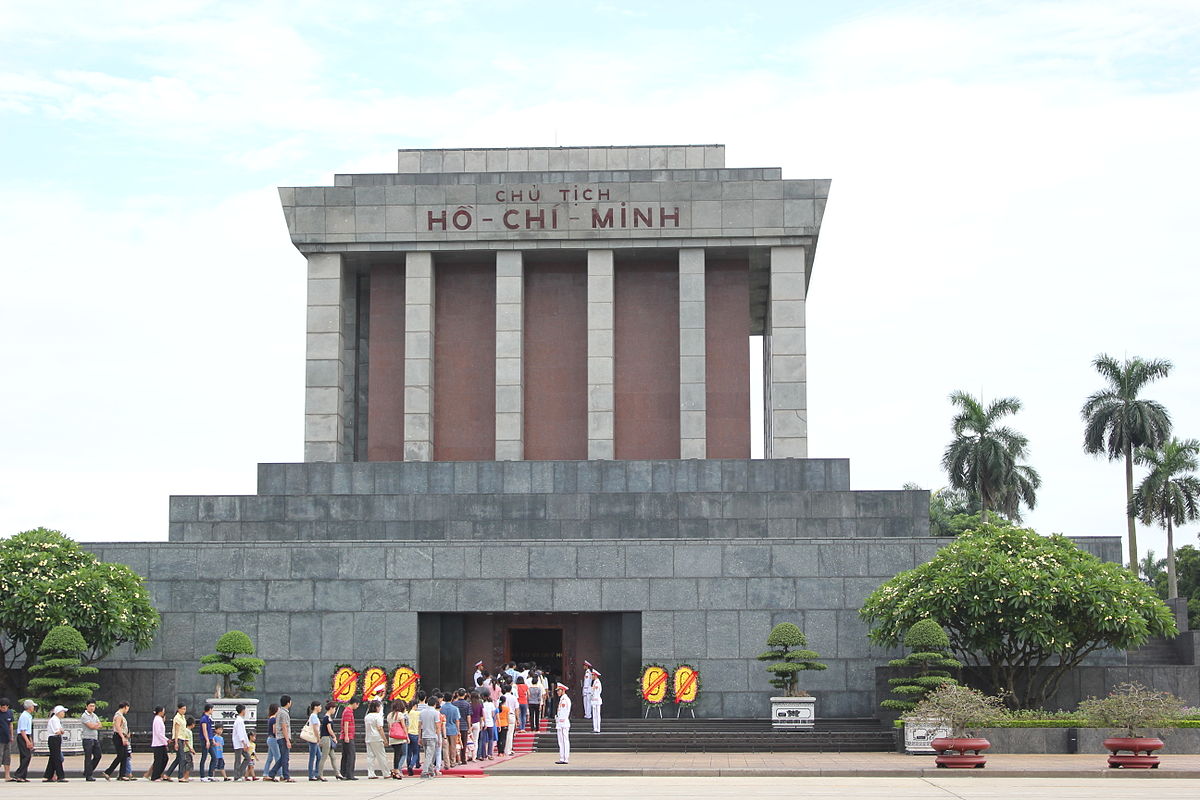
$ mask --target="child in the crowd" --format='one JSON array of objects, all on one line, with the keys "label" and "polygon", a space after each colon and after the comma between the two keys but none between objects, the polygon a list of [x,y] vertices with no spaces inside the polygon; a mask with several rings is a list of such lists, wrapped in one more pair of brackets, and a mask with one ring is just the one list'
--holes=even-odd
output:
[{"label": "child in the crowd", "polygon": [[[217,723],[214,729],[215,732],[211,740],[210,749],[210,755],[212,759],[211,772],[214,774],[219,771],[223,781],[231,781],[230,777],[227,775],[225,761],[223,754],[224,741],[223,730],[223,724]],[[215,778],[210,777],[203,779],[212,782]]]},{"label": "child in the crowd", "polygon": [[247,765],[245,779],[252,781],[260,780],[255,775],[256,753],[256,731],[248,731],[248,744],[246,748]]},{"label": "child in the crowd", "polygon": [[499,704],[496,713],[496,724],[498,732],[497,755],[503,755],[505,752],[509,728],[509,721],[510,713],[506,702],[507,698],[504,694],[499,697]]},{"label": "child in the crowd", "polygon": [[184,751],[180,774],[179,782],[190,782],[190,774],[194,766],[194,730],[196,722],[195,718],[191,716],[186,716],[186,726],[181,736],[184,746]]}]

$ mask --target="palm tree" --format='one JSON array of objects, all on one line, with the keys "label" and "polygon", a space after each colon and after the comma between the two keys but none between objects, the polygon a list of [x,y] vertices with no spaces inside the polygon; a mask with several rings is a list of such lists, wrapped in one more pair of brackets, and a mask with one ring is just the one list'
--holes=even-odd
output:
[{"label": "palm tree", "polygon": [[1174,526],[1200,519],[1200,478],[1191,473],[1197,469],[1200,455],[1200,440],[1190,439],[1181,441],[1173,438],[1157,450],[1141,446],[1135,453],[1137,463],[1150,467],[1150,472],[1139,485],[1128,510],[1146,524],[1157,521],[1167,530],[1167,570],[1168,600],[1178,597],[1173,534]]},{"label": "palm tree", "polygon": [[1155,586],[1159,575],[1163,574],[1168,560],[1164,558],[1161,559],[1157,558],[1153,550],[1148,550],[1143,558],[1139,561],[1139,571],[1151,586]]},{"label": "palm tree", "polygon": [[1172,363],[1165,360],[1146,360],[1136,357],[1119,362],[1106,354],[1102,354],[1093,359],[1093,366],[1108,382],[1108,386],[1090,396],[1080,411],[1085,422],[1085,452],[1093,454],[1105,454],[1110,461],[1123,457],[1125,461],[1127,530],[1130,568],[1135,570],[1138,561],[1135,516],[1130,509],[1133,498],[1133,451],[1140,447],[1158,448],[1170,437],[1171,421],[1166,409],[1155,401],[1137,398],[1140,391],[1148,382],[1168,376]]},{"label": "palm tree", "polygon": [[989,507],[1016,521],[1020,520],[1021,503],[1032,509],[1036,502],[1036,491],[1041,485],[1040,476],[1033,468],[1018,464],[1017,460],[1028,456],[1028,439],[1009,427],[997,425],[1000,419],[1021,410],[1021,402],[1016,398],[1000,398],[984,408],[981,402],[965,392],[957,391],[950,395],[950,401],[960,409],[952,421],[953,440],[945,451],[942,462],[948,474],[951,488],[964,491],[980,506],[981,522],[986,524]]}]

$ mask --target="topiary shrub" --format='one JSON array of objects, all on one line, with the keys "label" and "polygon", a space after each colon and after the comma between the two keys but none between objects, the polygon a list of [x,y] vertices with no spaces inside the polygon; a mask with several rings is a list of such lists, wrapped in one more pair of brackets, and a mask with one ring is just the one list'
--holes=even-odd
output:
[{"label": "topiary shrub", "polygon": [[769,662],[765,668],[772,676],[771,685],[783,691],[786,696],[807,696],[796,690],[797,676],[799,672],[810,670],[824,670],[828,666],[816,660],[820,657],[817,652],[807,649],[807,640],[805,634],[794,623],[784,622],[776,625],[768,636],[767,645],[771,649],[757,656],[757,660]]},{"label": "topiary shrub", "polygon": [[957,683],[948,670],[962,668],[961,662],[948,656],[946,652],[950,646],[948,635],[935,620],[928,618],[915,623],[905,635],[904,643],[912,652],[906,657],[889,661],[889,667],[916,669],[915,674],[888,679],[894,695],[899,695],[899,699],[890,698],[880,702],[882,707],[903,712],[911,711],[930,692],[943,685]]},{"label": "topiary shrub", "polygon": [[921,723],[930,720],[942,720],[951,731],[951,738],[965,738],[971,730],[993,725],[1007,716],[1007,711],[1001,698],[986,695],[980,691],[956,684],[945,684],[932,691],[918,703],[913,711],[903,717],[904,721]]},{"label": "topiary shrub", "polygon": [[261,673],[265,663],[262,659],[254,657],[255,649],[250,637],[240,630],[232,630],[220,637],[215,647],[216,653],[203,656],[200,660],[202,666],[198,669],[199,674],[221,676],[216,688],[216,697],[240,697],[242,692],[254,691],[254,679]]},{"label": "topiary shrub", "polygon": [[1090,698],[1080,703],[1078,713],[1089,725],[1100,728],[1111,728],[1121,730],[1126,737],[1137,737],[1139,730],[1167,727],[1181,716],[1184,710],[1184,702],[1169,693],[1154,691],[1139,683],[1121,683],[1104,698]]},{"label": "topiary shrub", "polygon": [[[48,632],[38,650],[39,662],[28,669],[34,677],[28,681],[28,692],[41,701],[42,708],[47,711],[58,705],[65,706],[72,715],[83,711],[100,684],[86,680],[100,671],[95,667],[83,665],[82,654],[88,650],[88,645],[79,631],[68,625],[58,625]],[[97,706],[103,709],[107,704],[98,702]]]}]

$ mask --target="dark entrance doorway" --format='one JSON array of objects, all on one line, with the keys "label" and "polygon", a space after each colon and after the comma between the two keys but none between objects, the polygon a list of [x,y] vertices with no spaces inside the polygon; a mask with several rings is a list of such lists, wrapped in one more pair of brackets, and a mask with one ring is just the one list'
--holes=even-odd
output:
[{"label": "dark entrance doorway", "polygon": [[477,659],[494,673],[505,661],[534,661],[554,680],[560,680],[571,688],[572,697],[578,702],[585,658],[603,670],[606,684],[605,715],[612,718],[641,716],[641,709],[635,693],[615,688],[631,685],[638,677],[641,661],[642,628],[640,612],[418,612],[418,670],[422,689],[450,689],[469,685]]},{"label": "dark entrance doorway", "polygon": [[538,668],[557,676],[563,675],[563,628],[515,628],[509,628],[508,659],[521,665],[529,662],[537,663]]}]

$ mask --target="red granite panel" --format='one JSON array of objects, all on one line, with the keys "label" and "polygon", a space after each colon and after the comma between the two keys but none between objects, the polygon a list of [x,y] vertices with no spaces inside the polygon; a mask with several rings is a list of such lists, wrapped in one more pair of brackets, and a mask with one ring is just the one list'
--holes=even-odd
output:
[{"label": "red granite panel", "polygon": [[651,459],[680,458],[679,317],[679,282],[677,261],[673,253],[670,259],[624,261],[618,256],[615,271],[615,458],[620,459]]},{"label": "red granite panel", "polygon": [[587,276],[585,263],[525,264],[523,369],[524,373],[524,455],[526,460],[583,460],[587,458]]},{"label": "red granite panel", "polygon": [[370,272],[368,364],[367,461],[403,461],[404,427],[404,379],[405,273],[403,265],[375,265]]},{"label": "red granite panel", "polygon": [[706,265],[706,388],[707,456],[711,458],[750,458],[750,404],[749,347],[750,325],[749,279],[748,259],[709,261]]},{"label": "red granite panel", "polygon": [[434,388],[434,461],[493,460],[495,455],[495,272],[494,258],[465,262],[444,263],[435,259]]}]

